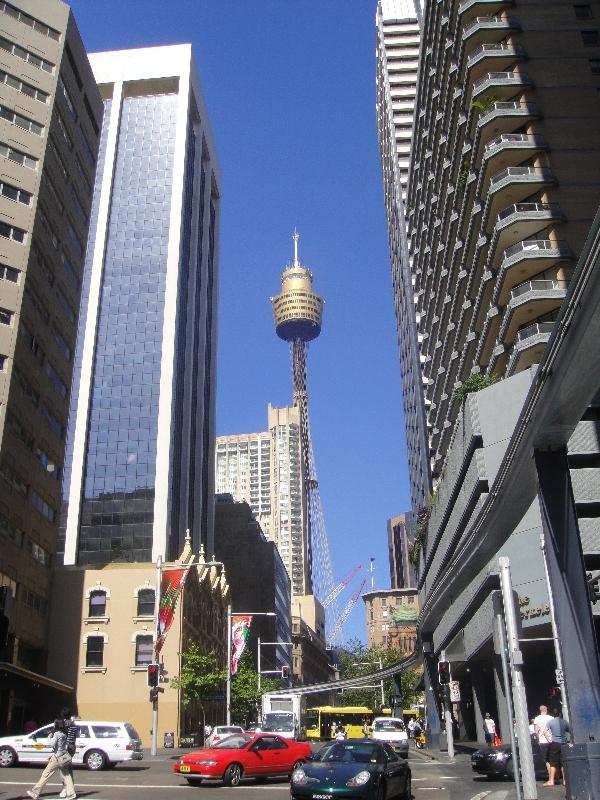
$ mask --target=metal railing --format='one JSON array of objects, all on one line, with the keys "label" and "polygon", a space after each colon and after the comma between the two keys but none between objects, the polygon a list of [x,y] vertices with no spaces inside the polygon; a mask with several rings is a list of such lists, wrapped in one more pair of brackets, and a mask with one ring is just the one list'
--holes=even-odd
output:
[{"label": "metal railing", "polygon": [[537,335],[551,334],[555,324],[554,322],[537,322],[529,325],[518,330],[515,339],[515,343],[517,343]]},{"label": "metal railing", "polygon": [[486,143],[484,150],[487,152],[491,150],[506,144],[527,144],[540,147],[545,146],[545,141],[542,136],[535,134],[523,134],[516,133],[512,134],[502,134]]},{"label": "metal railing", "polygon": [[559,211],[558,205],[554,203],[526,202],[513,204],[506,208],[498,214],[498,220],[502,220],[516,213],[528,213],[555,212]]},{"label": "metal railing", "polygon": [[510,177],[526,177],[524,176],[536,177],[542,180],[553,180],[553,173],[548,168],[530,167],[524,166],[526,167],[510,167],[506,168],[492,177],[489,184],[493,185],[499,183]]},{"label": "metal railing", "polygon": [[537,107],[532,103],[521,101],[500,101],[493,104],[480,115],[479,122],[480,122],[492,114],[503,111],[521,111],[525,114],[536,116],[538,115]]},{"label": "metal railing", "polygon": [[493,72],[487,73],[476,81],[473,83],[473,89],[477,89],[481,86],[488,82],[498,82],[503,81],[524,84],[531,83],[528,74],[511,71],[505,71],[503,72]]},{"label": "metal railing", "polygon": [[516,243],[505,249],[503,253],[503,259],[506,259],[517,253],[522,252],[548,251],[561,249],[562,245],[558,242],[554,242],[550,240],[543,240],[524,240]]},{"label": "metal railing", "polygon": [[511,298],[515,298],[532,291],[542,291],[565,290],[568,284],[568,282],[564,280],[546,279],[539,279],[526,281],[514,287],[511,291]]},{"label": "metal railing", "polygon": [[468,57],[469,62],[483,54],[487,53],[491,54],[498,53],[506,53],[517,56],[525,55],[525,49],[520,45],[496,43],[492,44],[480,44]]},{"label": "metal railing", "polygon": [[497,25],[503,27],[516,27],[519,25],[510,19],[496,16],[481,16],[473,19],[463,30],[463,38],[467,37],[474,29],[481,25]]}]

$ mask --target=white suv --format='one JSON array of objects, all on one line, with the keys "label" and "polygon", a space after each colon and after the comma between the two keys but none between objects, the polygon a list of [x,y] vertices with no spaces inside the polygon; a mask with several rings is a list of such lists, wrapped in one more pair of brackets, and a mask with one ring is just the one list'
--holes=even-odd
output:
[{"label": "white suv", "polygon": [[243,734],[245,730],[241,727],[232,725],[225,725],[221,726],[215,726],[212,730],[210,734],[206,739],[205,743],[205,747],[212,747],[227,737],[233,734]]},{"label": "white suv", "polygon": [[403,719],[391,717],[378,717],[373,720],[371,739],[387,742],[402,758],[407,758],[409,746],[408,736]]},{"label": "white suv", "polygon": [[[130,723],[121,722],[93,721],[73,720],[79,729],[76,744],[76,752],[73,758],[73,765],[84,765],[91,770],[99,770],[123,761],[143,759],[141,740],[136,730]],[[10,767],[20,763],[46,763],[52,751],[48,738],[54,731],[54,724],[50,724],[26,734],[0,738],[0,767]]]}]

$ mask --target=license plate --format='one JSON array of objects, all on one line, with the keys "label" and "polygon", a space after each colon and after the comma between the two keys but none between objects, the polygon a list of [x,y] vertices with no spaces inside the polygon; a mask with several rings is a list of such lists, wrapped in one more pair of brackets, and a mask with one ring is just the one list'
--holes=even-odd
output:
[{"label": "license plate", "polygon": [[180,773],[189,773],[190,771],[190,766],[180,765],[179,769]]},{"label": "license plate", "polygon": [[313,800],[332,800],[333,796],[332,794],[313,794]]}]

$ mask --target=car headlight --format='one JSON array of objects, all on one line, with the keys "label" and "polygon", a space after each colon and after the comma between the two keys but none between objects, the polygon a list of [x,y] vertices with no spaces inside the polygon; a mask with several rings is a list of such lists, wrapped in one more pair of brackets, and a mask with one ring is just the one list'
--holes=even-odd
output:
[{"label": "car headlight", "polygon": [[504,761],[507,756],[508,755],[502,752],[499,752],[495,754],[495,759],[498,761]]},{"label": "car headlight", "polygon": [[309,777],[306,773],[302,768],[296,768],[292,773],[291,779],[292,783],[299,785],[306,785],[309,781]]},{"label": "car headlight", "polygon": [[205,766],[213,766],[217,764],[217,760],[209,760],[205,759],[201,760],[195,761],[196,765]]},{"label": "car headlight", "polygon": [[349,787],[363,786],[368,782],[371,776],[370,772],[366,770],[363,770],[348,780],[345,784]]}]

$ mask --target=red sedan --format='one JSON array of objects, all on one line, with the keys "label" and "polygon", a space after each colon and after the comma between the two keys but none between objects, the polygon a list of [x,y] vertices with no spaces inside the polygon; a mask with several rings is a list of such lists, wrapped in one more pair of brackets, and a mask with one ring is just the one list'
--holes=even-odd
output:
[{"label": "red sedan", "polygon": [[213,747],[201,749],[182,756],[173,766],[174,772],[185,776],[190,785],[198,785],[205,779],[222,780],[225,785],[237,786],[245,775],[266,780],[269,776],[288,775],[296,768],[304,763],[311,752],[311,746],[305,742],[298,742],[275,735],[265,734],[234,734],[223,740]]}]

